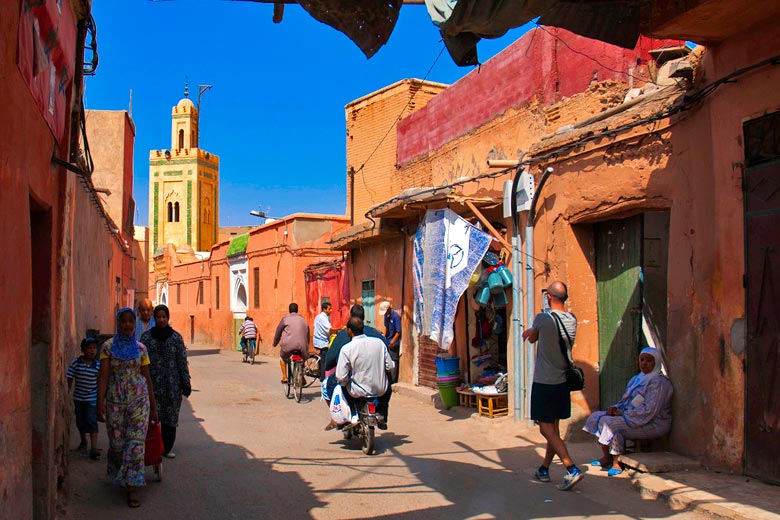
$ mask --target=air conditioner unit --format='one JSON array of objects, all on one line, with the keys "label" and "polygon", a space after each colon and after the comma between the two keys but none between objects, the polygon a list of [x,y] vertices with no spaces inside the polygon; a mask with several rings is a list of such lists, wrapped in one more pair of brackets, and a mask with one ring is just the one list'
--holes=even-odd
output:
[{"label": "air conditioner unit", "polygon": [[[525,170],[520,176],[515,202],[518,212],[529,211],[534,194],[534,177]],[[504,183],[503,212],[504,218],[511,218],[511,199],[512,181],[507,181]]]}]

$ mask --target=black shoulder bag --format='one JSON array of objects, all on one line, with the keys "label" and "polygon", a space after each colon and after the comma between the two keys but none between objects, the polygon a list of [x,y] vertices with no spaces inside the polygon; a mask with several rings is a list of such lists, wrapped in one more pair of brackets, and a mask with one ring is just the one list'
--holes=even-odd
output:
[{"label": "black shoulder bag", "polygon": [[570,345],[573,347],[573,342],[560,317],[553,312],[551,314],[556,322],[556,327],[558,335],[561,352],[567,365],[566,374],[566,383],[570,392],[583,390],[585,385],[584,378],[584,374],[583,370],[572,363],[567,352],[568,349],[561,333],[561,328],[568,339]]}]

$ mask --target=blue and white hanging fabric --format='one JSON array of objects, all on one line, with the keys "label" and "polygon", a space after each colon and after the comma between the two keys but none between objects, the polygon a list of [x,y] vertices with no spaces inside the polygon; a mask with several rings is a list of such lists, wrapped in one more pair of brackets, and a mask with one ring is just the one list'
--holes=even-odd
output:
[{"label": "blue and white hanging fabric", "polygon": [[492,237],[478,229],[450,209],[428,210],[423,221],[418,229],[414,244],[413,276],[415,287],[415,324],[419,333],[438,343],[442,349],[448,349],[454,338],[453,325],[459,299],[468,286],[470,279],[489,247]]}]

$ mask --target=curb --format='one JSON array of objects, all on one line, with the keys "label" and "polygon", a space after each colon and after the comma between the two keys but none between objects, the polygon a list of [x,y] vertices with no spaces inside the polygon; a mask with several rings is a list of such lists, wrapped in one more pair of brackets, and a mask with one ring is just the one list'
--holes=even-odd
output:
[{"label": "curb", "polygon": [[[686,510],[700,513],[717,520],[780,520],[780,515],[744,504],[732,502],[720,503],[713,503],[714,500],[724,500],[720,497],[708,492],[685,485],[672,480],[649,474],[633,471],[629,473],[632,486],[636,488],[643,499],[663,500],[671,510],[678,511]],[[745,511],[740,511],[726,504],[731,504]]]}]

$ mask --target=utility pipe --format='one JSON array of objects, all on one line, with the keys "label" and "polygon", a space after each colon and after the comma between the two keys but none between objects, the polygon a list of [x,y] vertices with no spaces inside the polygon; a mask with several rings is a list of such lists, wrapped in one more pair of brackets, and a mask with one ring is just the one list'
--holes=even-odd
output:
[{"label": "utility pipe", "polygon": [[[531,204],[526,225],[526,242],[525,246],[526,254],[526,318],[528,324],[532,324],[535,314],[534,306],[535,298],[533,258],[534,258],[534,223],[536,215],[536,206],[542,189],[549,176],[553,171],[553,168],[547,167],[542,176],[535,191]],[[531,425],[530,416],[530,401],[531,395],[530,388],[533,382],[535,355],[535,350],[532,343],[528,341],[526,351],[526,377],[528,388],[526,399],[527,410],[529,410],[529,426]]]},{"label": "utility pipe", "polygon": [[513,180],[510,200],[512,220],[512,257],[511,261],[513,277],[512,292],[512,326],[513,348],[513,399],[514,403],[513,412],[515,422],[520,422],[526,415],[526,400],[525,393],[528,383],[523,367],[524,351],[522,337],[523,326],[522,321],[522,284],[520,252],[520,227],[516,193],[524,167],[518,167]]}]

